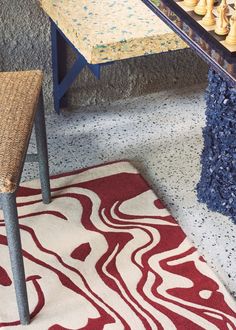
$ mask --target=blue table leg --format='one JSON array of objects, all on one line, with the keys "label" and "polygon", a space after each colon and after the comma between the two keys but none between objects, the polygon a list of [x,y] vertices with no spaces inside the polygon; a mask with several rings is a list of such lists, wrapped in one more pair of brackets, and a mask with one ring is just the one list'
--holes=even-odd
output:
[{"label": "blue table leg", "polygon": [[[51,22],[51,31],[52,53],[52,60],[53,82],[53,88],[54,108],[57,113],[60,113],[61,100],[75,79],[80,73],[84,67],[88,66],[88,67],[98,80],[100,77],[100,70],[101,64],[92,64],[88,63],[81,53],[77,50],[74,46],[57,26],[52,20]],[[65,46],[68,45],[75,53],[77,57],[74,63],[68,72],[66,73],[65,69],[66,63],[66,51]]]},{"label": "blue table leg", "polygon": [[223,79],[214,71],[210,70],[208,76],[209,85],[206,94],[206,102],[207,106],[206,115],[206,125],[203,130],[204,146],[201,160],[202,168],[200,181],[197,187],[198,198],[200,202],[206,203],[210,210],[219,212],[230,217],[236,224],[236,91],[228,82]]},{"label": "blue table leg", "polygon": [[61,80],[60,73],[60,65],[59,67],[60,59],[60,36],[57,29],[56,25],[52,22],[51,25],[51,34],[52,54],[52,63],[53,83],[53,92],[54,108],[57,113],[61,112],[60,111],[60,104],[59,89],[59,85]]}]

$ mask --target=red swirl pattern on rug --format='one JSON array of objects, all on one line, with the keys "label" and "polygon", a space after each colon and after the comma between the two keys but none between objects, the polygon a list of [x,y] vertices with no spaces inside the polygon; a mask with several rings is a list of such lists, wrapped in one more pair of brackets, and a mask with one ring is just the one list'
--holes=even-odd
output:
[{"label": "red swirl pattern on rug", "polygon": [[[53,200],[50,205],[43,205],[41,201],[40,186],[38,180],[23,184],[19,191],[17,200],[29,299],[32,320],[27,329],[53,330],[65,329],[96,330],[129,330],[177,329],[181,330],[210,329],[231,330],[236,329],[236,303],[199,254],[180,227],[135,168],[129,162],[123,161],[53,177],[51,181]],[[0,329],[26,329],[19,324],[10,267],[4,221],[0,220]]]}]

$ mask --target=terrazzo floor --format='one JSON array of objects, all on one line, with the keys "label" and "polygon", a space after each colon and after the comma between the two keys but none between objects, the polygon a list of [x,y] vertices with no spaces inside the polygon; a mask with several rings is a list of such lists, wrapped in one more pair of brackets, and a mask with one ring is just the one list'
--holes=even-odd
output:
[{"label": "terrazzo floor", "polygon": [[[85,107],[73,112],[64,112],[59,116],[53,113],[47,115],[47,124],[50,170],[51,174],[60,173],[109,161],[128,159],[135,165],[149,182],[157,194],[163,201],[189,237],[231,292],[236,298],[236,226],[227,217],[208,211],[205,205],[198,203],[194,191],[200,175],[200,154],[203,147],[201,133],[205,118],[204,86],[197,86],[185,89],[172,90],[137,98],[115,102],[110,105]],[[23,180],[27,180],[38,176],[37,164],[26,164],[23,174]],[[35,151],[35,141],[33,137],[30,143],[31,152]]]}]

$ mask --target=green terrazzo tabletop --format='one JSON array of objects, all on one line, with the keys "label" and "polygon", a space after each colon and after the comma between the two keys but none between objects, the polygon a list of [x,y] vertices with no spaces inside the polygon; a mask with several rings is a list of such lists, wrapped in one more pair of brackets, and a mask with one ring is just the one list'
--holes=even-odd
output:
[{"label": "green terrazzo tabletop", "polygon": [[145,55],[186,48],[186,44],[169,29],[162,21],[143,4],[141,0],[41,0],[41,6],[48,16],[52,19],[65,35],[86,59],[90,63],[95,64],[113,61]]}]

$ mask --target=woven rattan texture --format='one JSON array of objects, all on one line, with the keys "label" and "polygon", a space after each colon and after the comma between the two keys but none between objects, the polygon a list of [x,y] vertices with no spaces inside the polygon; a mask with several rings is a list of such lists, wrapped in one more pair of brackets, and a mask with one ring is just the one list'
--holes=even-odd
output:
[{"label": "woven rattan texture", "polygon": [[42,83],[42,71],[26,71],[24,72],[6,72],[0,73],[0,193],[8,193],[13,192],[16,190],[20,177],[24,159],[32,129],[34,118]]}]

